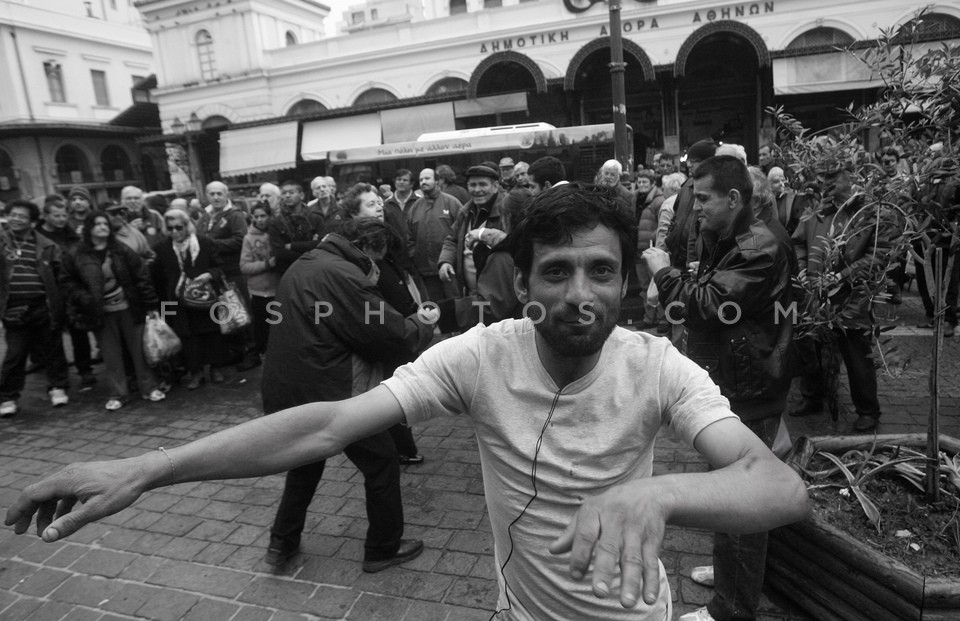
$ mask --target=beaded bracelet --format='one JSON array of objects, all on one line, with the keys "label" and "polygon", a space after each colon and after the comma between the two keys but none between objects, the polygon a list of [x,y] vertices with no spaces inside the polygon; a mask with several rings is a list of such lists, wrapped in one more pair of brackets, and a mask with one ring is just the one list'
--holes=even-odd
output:
[{"label": "beaded bracelet", "polygon": [[161,446],[157,448],[167,459],[170,465],[171,469],[171,477],[174,481],[176,478],[176,471],[174,463],[172,459],[169,455],[165,448]]}]

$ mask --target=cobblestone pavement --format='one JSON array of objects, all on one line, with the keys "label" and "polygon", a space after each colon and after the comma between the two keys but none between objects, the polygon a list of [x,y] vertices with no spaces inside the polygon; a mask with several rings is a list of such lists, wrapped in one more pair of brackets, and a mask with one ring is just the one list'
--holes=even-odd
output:
[{"label": "cobblestone pavement", "polygon": [[[272,575],[262,560],[274,511],[282,486],[282,475],[213,483],[184,484],[149,493],[129,509],[82,530],[64,543],[44,544],[35,535],[15,537],[10,529],[0,529],[0,617],[6,621],[61,619],[73,621],[127,619],[218,621],[321,619],[440,621],[489,620],[496,596],[491,533],[485,510],[478,453],[469,421],[449,417],[415,429],[425,464],[403,468],[402,481],[408,536],[425,539],[427,550],[414,562],[371,576],[360,570],[365,521],[362,477],[343,457],[331,459],[309,515],[302,552],[285,575]],[[173,446],[259,415],[259,372],[228,375],[228,383],[190,393],[177,388],[163,404],[136,402],[113,414],[103,411],[103,390],[73,397],[71,405],[55,411],[41,397],[42,375],[32,375],[19,417],[0,422],[0,506],[6,507],[28,482],[69,462],[136,455],[163,446]],[[899,378],[882,378],[883,432],[925,430],[928,407],[927,374],[930,358],[931,331],[912,328],[921,319],[917,299],[909,295],[898,311],[897,329],[890,333],[899,350],[887,358],[907,364]],[[693,566],[710,562],[711,534],[670,527],[662,551],[678,615],[704,604],[712,594],[686,577]],[[942,360],[942,430],[955,436],[960,434],[960,381],[957,376],[960,342],[947,342]],[[659,439],[656,455],[657,473],[702,470],[705,466],[696,454],[667,433]],[[847,432],[854,416],[845,412],[835,424],[827,416],[788,420],[792,433],[834,434]],[[808,619],[775,595],[763,597],[761,621],[802,621]]]}]

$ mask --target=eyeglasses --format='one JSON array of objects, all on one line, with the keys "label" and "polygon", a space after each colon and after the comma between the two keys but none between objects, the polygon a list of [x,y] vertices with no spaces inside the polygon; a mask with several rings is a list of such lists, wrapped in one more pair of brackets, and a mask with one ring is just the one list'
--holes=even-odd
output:
[{"label": "eyeglasses", "polygon": [[167,228],[172,231],[182,231],[186,228],[185,227],[184,225],[168,225]]}]

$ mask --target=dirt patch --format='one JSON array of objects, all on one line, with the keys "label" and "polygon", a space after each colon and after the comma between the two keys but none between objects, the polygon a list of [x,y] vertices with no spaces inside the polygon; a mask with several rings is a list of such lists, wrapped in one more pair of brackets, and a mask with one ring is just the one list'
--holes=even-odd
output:
[{"label": "dirt patch", "polygon": [[960,578],[960,508],[955,498],[944,495],[940,503],[928,504],[916,489],[901,481],[881,477],[867,482],[865,486],[868,495],[881,511],[880,532],[868,521],[854,493],[842,494],[839,488],[812,489],[810,493],[815,515],[835,527],[870,545],[875,549],[902,562],[921,575],[932,577]]}]

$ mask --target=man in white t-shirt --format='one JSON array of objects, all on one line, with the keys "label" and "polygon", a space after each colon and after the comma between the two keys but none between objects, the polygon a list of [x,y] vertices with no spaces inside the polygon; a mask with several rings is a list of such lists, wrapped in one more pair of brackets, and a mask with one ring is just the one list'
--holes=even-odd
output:
[{"label": "man in white t-shirt", "polygon": [[[735,417],[706,372],[682,356],[665,340],[615,327],[628,271],[634,267],[635,230],[609,190],[566,184],[539,194],[512,233],[516,295],[527,306],[528,318],[481,327],[442,342],[371,391],[345,401],[307,404],[251,421],[183,446],[121,461],[74,465],[27,488],[7,513],[6,522],[23,534],[40,506],[83,494],[85,501],[59,517],[51,509],[39,512],[37,528],[45,541],[58,541],[87,523],[119,511],[148,489],[179,482],[264,475],[332,456],[349,443],[402,421],[417,422],[446,411],[469,415],[475,421],[495,546],[500,595],[496,619],[669,619],[671,596],[658,555],[666,523],[738,533],[765,530],[804,518],[810,509],[800,477],[780,461]],[[651,477],[654,439],[664,424],[697,449],[714,470]]]}]

